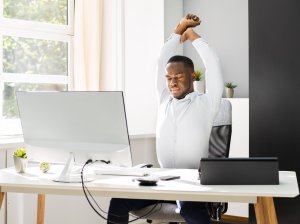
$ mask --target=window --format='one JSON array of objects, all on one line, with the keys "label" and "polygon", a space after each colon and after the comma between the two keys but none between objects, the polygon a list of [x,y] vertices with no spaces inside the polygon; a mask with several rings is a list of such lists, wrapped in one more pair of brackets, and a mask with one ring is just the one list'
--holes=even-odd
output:
[{"label": "window", "polygon": [[73,49],[73,30],[74,0],[0,0],[0,57],[1,61],[0,66],[0,123],[0,134],[5,134],[20,133],[20,129],[15,91],[63,91],[72,89],[73,65],[72,55]]}]

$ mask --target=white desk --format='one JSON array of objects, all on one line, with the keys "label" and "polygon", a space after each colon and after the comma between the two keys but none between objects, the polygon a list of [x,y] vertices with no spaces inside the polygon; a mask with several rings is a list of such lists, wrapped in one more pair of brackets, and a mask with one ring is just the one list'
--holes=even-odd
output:
[{"label": "white desk", "polygon": [[[97,176],[96,180],[86,184],[93,195],[98,196],[128,198],[177,200],[196,201],[210,201],[241,202],[254,203],[257,221],[260,224],[270,224],[277,223],[276,214],[273,201],[273,197],[294,197],[298,195],[299,191],[295,172],[280,172],[280,185],[218,185],[201,185],[198,179],[198,170],[184,170],[152,169],[154,173],[160,175],[173,174],[180,175],[182,179],[170,181],[160,181],[157,186],[151,187],[147,187],[139,186],[137,182],[132,181],[133,177],[123,176]],[[4,169],[0,170],[0,204],[3,200],[5,192],[34,193],[38,194],[38,212],[37,223],[44,223],[45,194],[76,195],[83,195],[81,184],[59,183],[51,181],[53,174],[42,174],[35,166],[27,170],[26,174],[17,174],[13,168]]]}]

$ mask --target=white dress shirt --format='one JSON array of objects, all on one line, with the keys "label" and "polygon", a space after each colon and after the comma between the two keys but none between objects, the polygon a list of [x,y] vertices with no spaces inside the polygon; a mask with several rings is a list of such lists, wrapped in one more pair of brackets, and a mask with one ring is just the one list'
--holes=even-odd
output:
[{"label": "white dress shirt", "polygon": [[172,96],[167,86],[166,77],[166,72],[165,68],[169,58],[175,55],[176,49],[180,44],[180,35],[173,33],[163,47],[158,61],[156,85],[159,101],[159,105],[156,136],[156,147],[158,159],[161,167],[168,168],[198,168],[199,166],[201,157],[208,157],[208,152],[209,140],[214,118],[218,111],[223,89],[223,80],[219,61],[216,55],[206,42],[201,37],[191,42],[201,57],[205,67],[206,89],[206,94],[201,94],[196,91],[188,94],[182,99],[177,99]]}]

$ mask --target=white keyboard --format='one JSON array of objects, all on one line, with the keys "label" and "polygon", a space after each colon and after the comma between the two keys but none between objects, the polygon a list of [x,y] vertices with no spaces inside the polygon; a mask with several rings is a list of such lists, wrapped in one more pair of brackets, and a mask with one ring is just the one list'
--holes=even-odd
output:
[{"label": "white keyboard", "polygon": [[125,168],[121,167],[123,168],[95,168],[94,171],[96,175],[110,175],[127,176],[145,176],[150,175],[150,171],[145,168]]}]

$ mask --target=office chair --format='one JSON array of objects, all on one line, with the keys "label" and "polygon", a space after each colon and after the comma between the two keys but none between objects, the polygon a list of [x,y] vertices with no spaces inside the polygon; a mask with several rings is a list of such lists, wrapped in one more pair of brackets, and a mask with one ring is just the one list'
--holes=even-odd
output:
[{"label": "office chair", "polygon": [[[228,157],[229,155],[232,127],[232,109],[231,104],[227,99],[222,99],[219,111],[215,118],[209,141],[209,157]],[[174,222],[179,223],[186,222],[183,218],[179,213],[178,208],[176,203],[167,203],[167,202],[158,205],[149,215],[145,217],[150,224],[152,221],[167,222]],[[208,202],[208,212],[212,221],[219,221],[222,215],[227,211],[228,203],[220,202]],[[153,204],[142,209],[134,211],[129,212],[133,215],[138,217],[148,213],[153,207]]]}]

